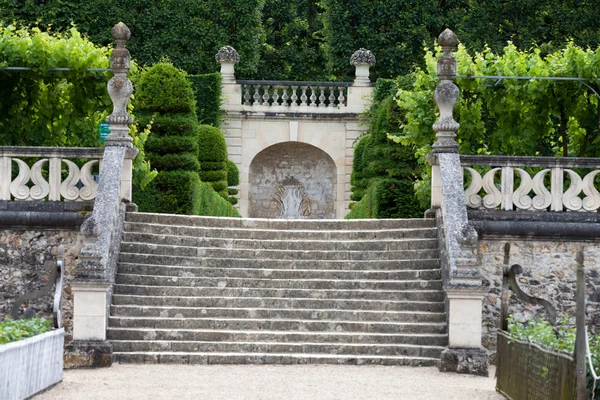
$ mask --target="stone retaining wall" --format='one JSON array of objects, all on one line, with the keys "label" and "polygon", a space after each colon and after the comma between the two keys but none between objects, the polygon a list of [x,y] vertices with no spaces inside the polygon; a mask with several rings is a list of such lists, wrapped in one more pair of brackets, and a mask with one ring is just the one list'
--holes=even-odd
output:
[{"label": "stone retaining wall", "polygon": [[[489,282],[489,291],[484,299],[483,310],[483,334],[482,343],[494,357],[496,349],[496,333],[499,322],[502,281],[502,270],[504,254],[504,245],[507,241],[511,243],[510,265],[517,264],[523,266],[523,274],[518,276],[521,288],[532,295],[546,299],[556,307],[559,317],[566,313],[574,317],[575,313],[576,269],[575,252],[583,245],[584,251],[586,278],[587,324],[592,331],[600,332],[600,247],[597,243],[566,241],[553,241],[499,240],[484,239],[480,242],[479,253],[482,263],[482,273]],[[525,304],[512,295],[510,301],[509,312],[522,322],[537,316],[547,316],[542,307]]]},{"label": "stone retaining wall", "polygon": [[[12,307],[17,298],[44,286],[48,279],[48,275],[44,268],[45,260],[55,260],[58,252],[58,246],[62,244],[65,249],[64,289],[62,303],[62,314],[66,342],[70,341],[72,329],[73,301],[70,288],[70,284],[75,272],[75,258],[79,251],[80,247],[78,243],[78,231],[66,230],[37,230],[12,229],[0,231],[0,315],[10,315]],[[42,317],[52,318],[52,309],[53,293],[30,302],[30,306]]]}]

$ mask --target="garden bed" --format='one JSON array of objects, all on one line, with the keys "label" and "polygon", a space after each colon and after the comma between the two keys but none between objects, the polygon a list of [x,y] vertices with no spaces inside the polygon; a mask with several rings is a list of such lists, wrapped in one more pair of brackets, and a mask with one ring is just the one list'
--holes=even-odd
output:
[{"label": "garden bed", "polygon": [[61,328],[18,341],[0,345],[0,399],[8,400],[28,398],[60,382],[63,377],[63,364],[64,330]]}]

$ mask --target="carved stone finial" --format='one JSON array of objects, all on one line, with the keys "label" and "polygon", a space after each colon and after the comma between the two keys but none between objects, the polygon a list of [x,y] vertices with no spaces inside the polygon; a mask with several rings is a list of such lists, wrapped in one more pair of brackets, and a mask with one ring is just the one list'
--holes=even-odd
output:
[{"label": "carved stone finial", "polygon": [[454,153],[458,153],[458,144],[455,139],[458,130],[460,126],[453,118],[453,109],[459,98],[459,89],[453,82],[456,77],[456,60],[452,52],[453,48],[457,45],[458,41],[456,36],[451,30],[447,29],[438,37],[438,43],[442,46],[443,52],[437,64],[437,72],[440,82],[436,88],[434,95],[434,99],[440,111],[440,115],[439,120],[432,126],[436,133],[437,140],[433,147],[433,152],[438,153],[443,152]]},{"label": "carved stone finial", "polygon": [[218,52],[215,56],[216,61],[221,64],[221,68],[220,72],[222,77],[222,82],[226,84],[231,84],[235,83],[235,64],[239,62],[240,58],[236,50],[231,46],[225,46],[220,48]]},{"label": "carved stone finial", "polygon": [[215,58],[218,63],[232,63],[236,64],[240,62],[240,58],[235,48],[228,46],[221,47],[215,56]]},{"label": "carved stone finial", "polygon": [[376,61],[375,57],[370,50],[364,48],[360,48],[351,56],[350,60],[350,64],[355,66],[358,65],[362,65],[366,64],[372,66],[370,65],[375,65]]},{"label": "carved stone finial", "polygon": [[458,40],[456,34],[451,30],[447,28],[439,35],[438,40],[438,44],[444,48],[449,46],[450,50],[458,44]]},{"label": "carved stone finial", "polygon": [[354,86],[370,86],[369,71],[370,67],[376,63],[375,57],[372,52],[364,48],[360,48],[351,56],[350,60],[350,64],[356,67]]},{"label": "carved stone finial", "polygon": [[113,78],[108,82],[107,89],[113,103],[113,113],[105,119],[110,125],[111,134],[106,138],[106,146],[120,146],[131,147],[132,140],[128,133],[129,127],[133,122],[132,118],[127,111],[127,105],[133,91],[133,86],[127,75],[130,68],[130,55],[129,51],[125,46],[127,41],[131,35],[130,29],[122,22],[120,22],[113,27],[112,32],[116,44],[111,55],[110,64],[113,74]]}]

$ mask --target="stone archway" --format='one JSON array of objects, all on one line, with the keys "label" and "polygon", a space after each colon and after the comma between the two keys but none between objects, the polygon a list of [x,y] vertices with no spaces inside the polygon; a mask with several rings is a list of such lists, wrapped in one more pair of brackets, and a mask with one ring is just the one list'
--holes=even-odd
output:
[{"label": "stone archway", "polygon": [[329,155],[322,150],[314,146],[299,142],[285,142],[270,146],[257,154],[250,164],[249,179],[249,201],[248,214],[249,218],[281,218],[332,219],[336,217],[336,198],[337,170],[334,162]]}]

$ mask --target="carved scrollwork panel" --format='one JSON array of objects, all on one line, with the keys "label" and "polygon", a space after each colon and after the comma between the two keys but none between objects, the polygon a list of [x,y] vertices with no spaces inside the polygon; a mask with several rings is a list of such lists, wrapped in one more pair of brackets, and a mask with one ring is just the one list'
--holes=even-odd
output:
[{"label": "carved scrollwork panel", "polygon": [[596,170],[589,173],[584,177],[583,182],[583,190],[586,196],[583,200],[583,208],[587,211],[596,211],[600,206],[600,192],[595,188],[594,183],[595,178],[598,173],[600,173],[600,170]]},{"label": "carved scrollwork panel", "polygon": [[17,158],[11,159],[18,165],[19,171],[17,177],[11,182],[10,187],[10,191],[15,200],[25,200],[29,199],[30,194],[30,190],[27,184],[29,182],[31,174],[29,166],[23,161]]},{"label": "carved scrollwork panel", "polygon": [[527,172],[522,169],[518,168],[513,169],[519,174],[521,181],[520,185],[514,192],[512,196],[513,202],[516,207],[523,210],[530,210],[532,207],[532,200],[529,194],[533,187],[532,180],[530,176]]},{"label": "carved scrollwork panel", "polygon": [[62,197],[66,200],[74,201],[78,199],[79,195],[79,190],[76,186],[80,179],[80,170],[76,164],[69,160],[63,159],[62,161],[68,166],[69,172],[67,178],[61,183],[60,188],[60,193]]},{"label": "carved scrollwork panel", "polygon": [[479,172],[469,167],[464,167],[464,170],[468,171],[471,177],[471,182],[469,186],[465,191],[465,203],[468,207],[475,208],[480,208],[482,204],[482,198],[479,193],[483,186],[483,181],[481,176]]},{"label": "carved scrollwork panel", "polygon": [[570,210],[575,211],[581,210],[583,206],[583,201],[578,196],[581,192],[583,188],[583,183],[581,178],[575,171],[568,169],[563,170],[569,175],[570,179],[570,187],[566,190],[562,196],[562,200],[565,207]]},{"label": "carved scrollwork panel", "polygon": [[533,197],[532,202],[533,208],[536,210],[546,210],[552,203],[552,196],[551,192],[547,189],[544,183],[545,177],[546,174],[552,170],[549,169],[544,169],[535,175],[532,182],[533,190],[536,195]]},{"label": "carved scrollwork panel", "polygon": [[32,167],[31,170],[31,179],[34,184],[30,189],[30,197],[34,200],[38,200],[45,199],[48,195],[50,191],[50,185],[48,181],[43,177],[42,172],[43,165],[48,162],[48,158],[37,161]]},{"label": "carved scrollwork panel", "polygon": [[81,180],[84,186],[78,191],[82,200],[91,200],[95,198],[98,189],[98,185],[95,181],[92,176],[92,167],[99,162],[96,160],[92,160],[83,165],[80,172],[81,176]]},{"label": "carved scrollwork panel", "polygon": [[483,198],[483,204],[485,208],[493,209],[499,206],[502,202],[503,198],[502,193],[497,187],[495,183],[495,176],[497,172],[501,170],[500,168],[494,168],[486,173],[483,178],[483,186],[484,190],[487,194]]}]

